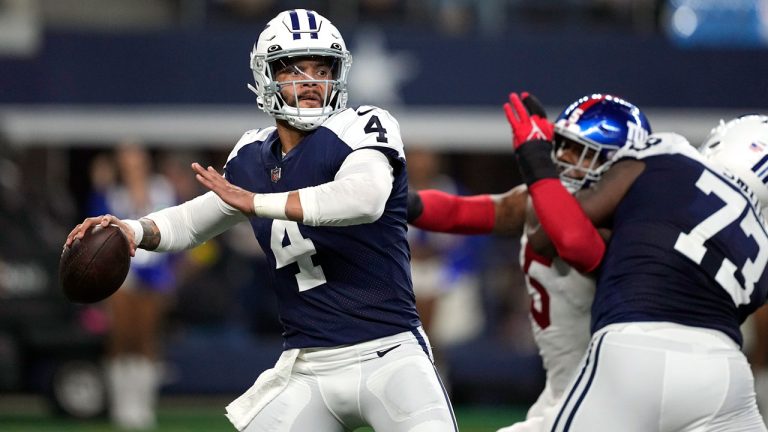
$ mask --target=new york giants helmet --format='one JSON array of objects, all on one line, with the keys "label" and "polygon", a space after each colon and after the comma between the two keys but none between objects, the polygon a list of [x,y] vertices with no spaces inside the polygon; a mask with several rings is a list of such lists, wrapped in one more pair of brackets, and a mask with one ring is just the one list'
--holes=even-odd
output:
[{"label": "new york giants helmet", "polygon": [[[306,131],[315,129],[331,115],[346,108],[348,96],[347,91],[347,80],[352,58],[338,29],[328,20],[314,11],[301,9],[283,11],[268,23],[255,44],[250,56],[250,65],[254,76],[255,86],[248,86],[257,96],[257,103],[260,109],[277,119],[285,120],[293,127]],[[331,69],[330,79],[315,79],[308,76],[306,80],[288,82],[282,85],[293,85],[295,91],[299,85],[311,83],[327,85],[321,108],[302,108],[288,105],[280,92],[281,86],[276,80],[276,73],[280,68],[281,63],[297,57],[322,57],[330,61]]]},{"label": "new york giants helmet", "polygon": [[720,125],[712,130],[711,134],[700,148],[701,153],[709,160],[715,164],[728,170],[750,188],[760,202],[763,210],[764,217],[768,215],[768,150],[768,115],[749,114],[726,122],[721,121]]},{"label": "new york giants helmet", "polygon": [[[611,165],[613,156],[617,150],[628,144],[644,142],[652,130],[648,120],[638,107],[616,96],[605,94],[594,94],[580,98],[567,107],[558,117],[554,124],[554,143],[553,160],[560,170],[560,179],[569,191],[574,192],[595,183]],[[567,149],[579,156],[575,162],[562,159],[562,154]]]}]

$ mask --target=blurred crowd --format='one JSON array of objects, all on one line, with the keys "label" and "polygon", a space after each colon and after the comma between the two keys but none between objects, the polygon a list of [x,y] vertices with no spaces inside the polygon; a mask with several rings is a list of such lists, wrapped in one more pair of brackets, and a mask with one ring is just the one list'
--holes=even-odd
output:
[{"label": "blurred crowd", "polygon": [[3,12],[36,17],[31,20],[52,28],[85,27],[115,30],[140,27],[187,26],[215,26],[261,22],[282,10],[293,8],[308,8],[333,17],[338,25],[363,24],[411,25],[449,34],[463,34],[467,33],[496,34],[511,26],[539,24],[606,26],[621,30],[647,32],[655,30],[665,1],[661,0],[561,0],[544,2],[531,0],[432,0],[416,1],[394,0],[290,0],[286,1],[268,0],[5,0],[0,3],[0,17]]}]

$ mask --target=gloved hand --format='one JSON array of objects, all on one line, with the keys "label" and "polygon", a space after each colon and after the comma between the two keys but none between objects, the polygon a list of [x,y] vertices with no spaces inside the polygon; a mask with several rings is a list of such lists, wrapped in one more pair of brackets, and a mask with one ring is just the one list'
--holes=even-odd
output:
[{"label": "gloved hand", "polygon": [[554,130],[553,124],[546,119],[546,114],[543,107],[536,97],[524,91],[519,97],[517,93],[513,92],[509,96],[509,102],[504,105],[505,113],[513,133],[513,145],[516,150],[524,143],[531,140],[541,140],[552,141]]}]

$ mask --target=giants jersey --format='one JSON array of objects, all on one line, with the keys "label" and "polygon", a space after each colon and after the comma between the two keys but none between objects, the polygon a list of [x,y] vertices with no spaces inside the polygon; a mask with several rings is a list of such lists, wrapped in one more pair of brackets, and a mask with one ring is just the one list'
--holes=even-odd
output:
[{"label": "giants jersey", "polygon": [[555,399],[560,397],[573,377],[586,350],[590,337],[590,311],[595,289],[595,282],[593,278],[581,274],[559,258],[549,259],[535,253],[527,244],[527,235],[521,237],[521,249],[520,260],[525,276],[526,286],[531,299],[530,316],[535,341],[538,347],[546,372],[547,382]]},{"label": "giants jersey", "polygon": [[652,321],[675,323],[723,331],[738,343],[742,342],[739,326],[748,315],[765,302],[768,291],[768,279],[764,272],[768,258],[768,235],[754,194],[731,175],[712,166],[683,138],[674,134],[656,134],[643,143],[621,148],[616,159],[639,159],[645,163],[645,167],[616,209],[613,219],[612,235],[599,275],[593,313],[593,332],[611,323]]},{"label": "giants jersey", "polygon": [[276,291],[281,322],[284,328],[285,348],[324,347],[352,344],[408,331],[421,325],[416,310],[409,265],[410,253],[406,237],[407,174],[399,126],[387,111],[365,105],[357,110],[348,109],[331,117],[320,127],[304,137],[300,144],[283,157],[275,127],[246,132],[232,152],[225,167],[226,178],[235,185],[257,193],[285,192],[331,182],[347,156],[353,151],[364,148],[376,149],[387,156],[394,169],[394,184],[381,218],[372,223],[347,226],[307,226],[296,222],[252,217],[250,223],[271,267],[272,285]]}]

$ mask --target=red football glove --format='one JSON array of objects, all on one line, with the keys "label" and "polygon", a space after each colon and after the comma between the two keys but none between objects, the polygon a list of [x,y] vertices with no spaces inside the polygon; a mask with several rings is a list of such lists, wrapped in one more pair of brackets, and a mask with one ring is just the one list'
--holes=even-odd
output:
[{"label": "red football glove", "polygon": [[519,97],[517,93],[513,92],[509,96],[509,102],[504,105],[505,113],[513,133],[513,144],[515,149],[519,148],[522,144],[528,141],[538,139],[550,141],[553,139],[554,127],[546,118],[546,114],[541,104],[534,96],[524,91]]}]

